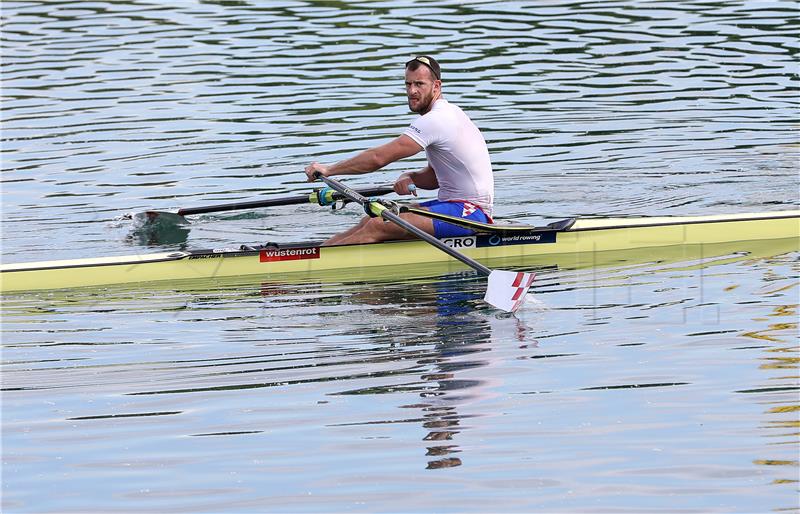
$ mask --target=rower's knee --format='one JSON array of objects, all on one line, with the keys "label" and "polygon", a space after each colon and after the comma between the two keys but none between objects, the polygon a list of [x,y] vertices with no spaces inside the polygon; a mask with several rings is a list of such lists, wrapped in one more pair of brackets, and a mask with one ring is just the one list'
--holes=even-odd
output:
[{"label": "rower's knee", "polygon": [[363,226],[366,232],[377,237],[381,235],[386,232],[386,222],[382,218],[378,217],[365,217],[362,221]]},{"label": "rower's knee", "polygon": [[363,242],[380,242],[395,239],[402,238],[404,232],[392,223],[388,223],[380,217],[364,217],[360,223],[360,227],[359,234]]}]

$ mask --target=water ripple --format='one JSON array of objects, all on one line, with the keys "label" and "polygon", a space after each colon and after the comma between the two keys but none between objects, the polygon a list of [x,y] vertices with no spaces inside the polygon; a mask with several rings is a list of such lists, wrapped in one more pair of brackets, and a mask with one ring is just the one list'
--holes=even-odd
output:
[{"label": "water ripple", "polygon": [[[481,307],[481,283],[473,275],[419,276],[362,281],[302,280],[294,283],[242,280],[45,293],[3,298],[3,509],[45,511],[162,511],[381,510],[389,499],[402,511],[496,510],[499,496],[508,512],[649,509],[668,496],[672,510],[694,511],[730,505],[749,510],[796,508],[796,429],[797,256],[730,253],[712,258],[691,252],[592,265],[566,263],[541,269],[533,291],[539,301],[515,317],[503,317]],[[309,1],[87,2],[4,1],[1,15],[3,262],[134,253],[147,248],[220,247],[270,240],[320,239],[355,222],[357,209],[328,213],[312,206],[197,218],[185,235],[165,243],[131,236],[121,213],[243,200],[308,190],[301,167],[313,160],[333,161],[397,136],[413,118],[405,104],[401,65],[414,54],[431,53],[442,61],[445,96],[466,109],[487,137],[496,174],[497,215],[535,222],[572,216],[686,215],[796,208],[798,187],[797,5],[789,0],[764,2],[396,0],[332,2]],[[390,183],[398,172],[423,164],[419,156],[380,174],[348,179],[358,186]]]},{"label": "water ripple", "polygon": [[[171,5],[67,2],[47,5],[35,2],[8,3],[3,16],[3,182],[6,190],[4,239],[8,257],[40,257],[69,241],[96,254],[118,253],[125,235],[104,225],[110,217],[86,214],[109,212],[104,200],[113,196],[120,211],[172,207],[182,199],[238,199],[268,192],[303,189],[300,168],[311,159],[334,160],[397,135],[407,123],[399,67],[406,57],[420,51],[407,34],[426,32],[426,49],[445,62],[445,93],[468,110],[485,131],[497,172],[499,210],[502,215],[537,216],[530,208],[508,209],[504,207],[538,200],[516,186],[550,187],[548,214],[680,214],[759,209],[765,204],[788,207],[796,203],[795,86],[796,26],[790,22],[794,7],[790,2],[759,3],[746,7],[717,3],[675,6],[672,2],[563,2],[540,6],[523,2],[442,2],[412,5],[400,1],[323,6],[304,3]],[[732,166],[743,188],[721,188],[707,179]],[[30,234],[45,230],[45,222],[19,213],[45,207],[57,226],[46,226],[50,238],[35,240]],[[637,182],[632,174],[661,173],[666,189]],[[196,247],[217,244],[221,237],[199,232],[191,238]],[[690,174],[697,189],[676,197],[669,186],[684,183]],[[289,234],[308,224],[311,213],[299,217],[284,230]],[[585,202],[604,189],[610,194],[600,202]],[[80,197],[82,204],[62,202],[64,197]],[[370,183],[389,182],[390,176],[373,177]],[[145,178],[156,172],[164,178],[155,183]],[[243,232],[232,223],[223,229]]]}]

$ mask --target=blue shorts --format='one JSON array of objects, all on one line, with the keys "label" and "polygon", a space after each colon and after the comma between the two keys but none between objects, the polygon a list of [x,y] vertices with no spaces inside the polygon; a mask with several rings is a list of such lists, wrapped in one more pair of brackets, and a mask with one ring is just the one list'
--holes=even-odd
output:
[{"label": "blue shorts", "polygon": [[[460,218],[463,218],[485,223],[491,223],[489,217],[479,208],[470,213],[472,204],[468,202],[432,200],[420,204],[420,206],[434,212]],[[469,236],[475,233],[473,230],[439,220],[433,219],[434,234],[436,238],[458,237]]]}]

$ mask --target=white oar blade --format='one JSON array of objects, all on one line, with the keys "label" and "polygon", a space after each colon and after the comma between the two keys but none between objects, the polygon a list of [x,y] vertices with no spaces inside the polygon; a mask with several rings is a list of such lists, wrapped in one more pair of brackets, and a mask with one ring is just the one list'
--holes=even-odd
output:
[{"label": "white oar blade", "polygon": [[493,270],[489,276],[487,289],[484,299],[486,302],[499,309],[509,312],[514,312],[522,306],[525,300],[527,293],[533,282],[535,277],[535,273],[529,273],[498,270]]}]

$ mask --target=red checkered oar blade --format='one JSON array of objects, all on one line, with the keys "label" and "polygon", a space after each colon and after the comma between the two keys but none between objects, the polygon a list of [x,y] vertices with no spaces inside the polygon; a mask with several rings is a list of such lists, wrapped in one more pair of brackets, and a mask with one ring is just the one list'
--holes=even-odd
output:
[{"label": "red checkered oar blade", "polygon": [[528,291],[535,277],[535,273],[529,273],[498,270],[493,270],[489,276],[487,290],[483,300],[499,309],[509,312],[514,312],[521,307],[525,300]]}]

